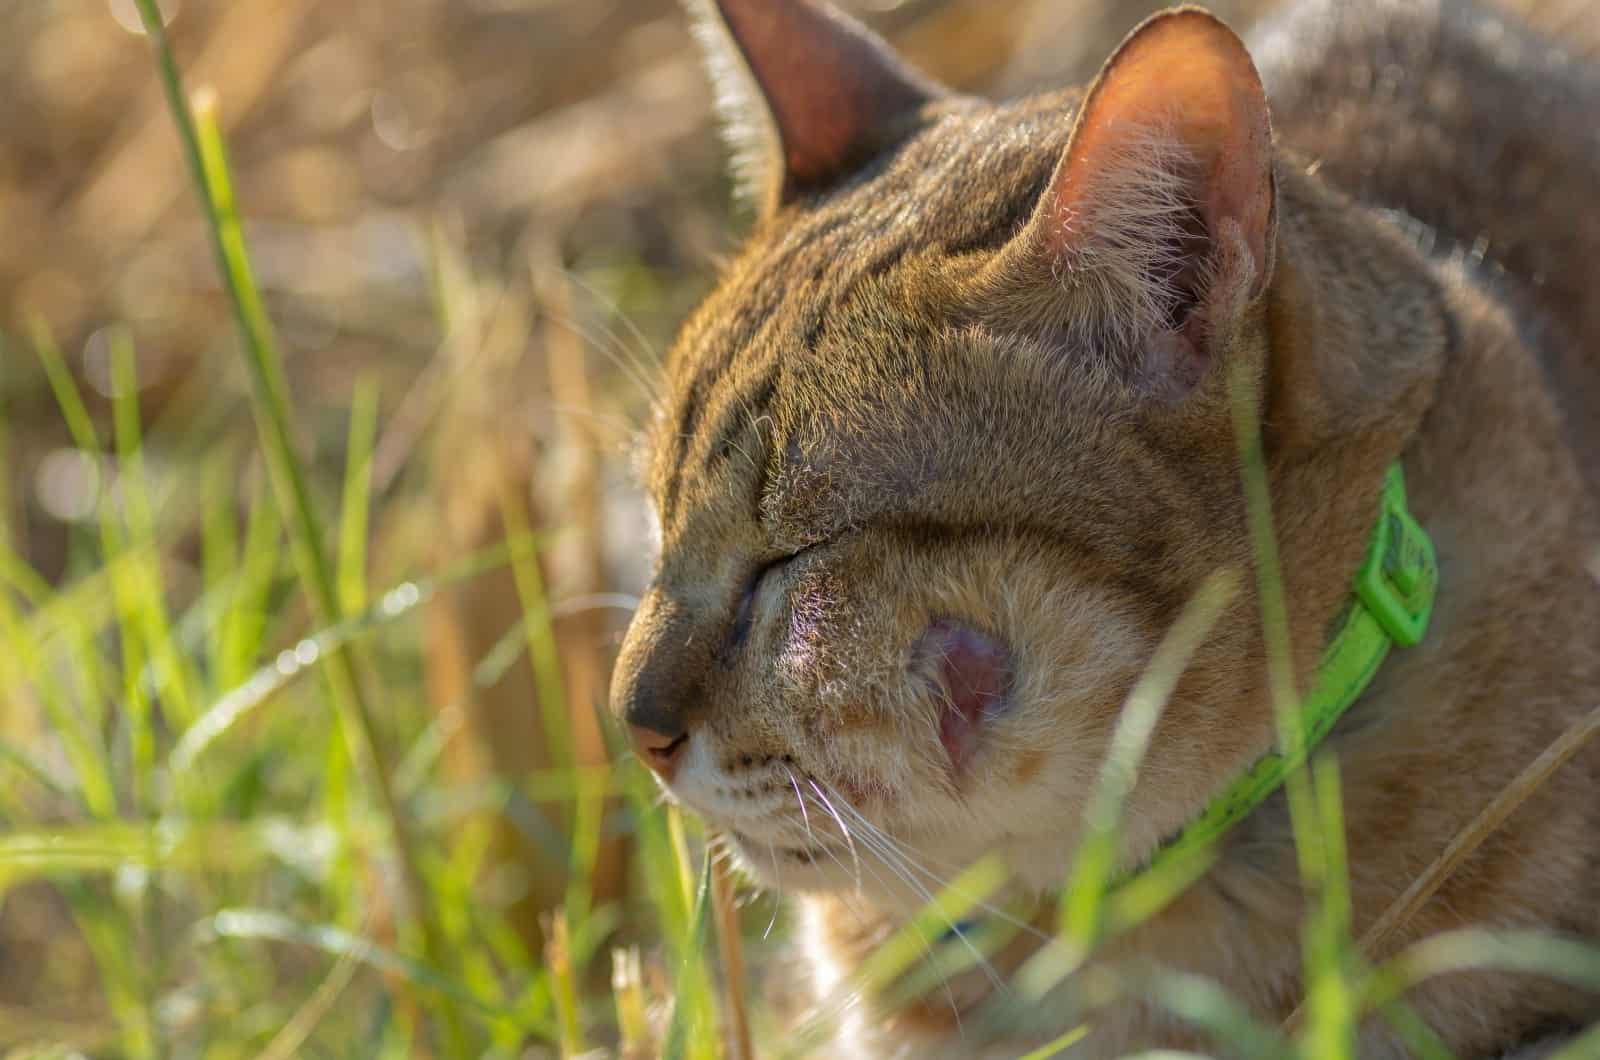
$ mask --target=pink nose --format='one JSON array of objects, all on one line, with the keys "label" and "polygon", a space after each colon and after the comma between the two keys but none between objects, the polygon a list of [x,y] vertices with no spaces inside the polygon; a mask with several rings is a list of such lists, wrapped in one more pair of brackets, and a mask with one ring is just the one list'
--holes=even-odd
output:
[{"label": "pink nose", "polygon": [[637,756],[664,780],[670,780],[688,743],[688,733],[665,734],[648,727],[631,723],[629,730],[632,743]]}]

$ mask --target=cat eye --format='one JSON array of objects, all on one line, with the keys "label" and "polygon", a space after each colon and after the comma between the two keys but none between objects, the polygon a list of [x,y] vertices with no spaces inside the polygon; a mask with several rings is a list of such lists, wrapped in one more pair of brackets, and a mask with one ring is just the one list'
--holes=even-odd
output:
[{"label": "cat eye", "polygon": [[750,576],[736,612],[733,627],[729,634],[728,649],[735,650],[743,644],[753,623],[755,605],[769,579],[778,575],[792,562],[817,547],[819,542],[804,547],[794,552],[777,557],[756,568]]}]

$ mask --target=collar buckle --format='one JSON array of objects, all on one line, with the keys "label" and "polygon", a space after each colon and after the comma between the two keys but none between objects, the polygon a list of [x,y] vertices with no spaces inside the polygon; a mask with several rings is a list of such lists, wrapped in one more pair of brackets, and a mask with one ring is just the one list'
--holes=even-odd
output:
[{"label": "collar buckle", "polygon": [[1420,643],[1428,627],[1438,582],[1438,566],[1432,540],[1408,511],[1403,474],[1397,461],[1386,474],[1380,505],[1380,515],[1369,549],[1355,580],[1355,594],[1394,643],[1406,647]]}]

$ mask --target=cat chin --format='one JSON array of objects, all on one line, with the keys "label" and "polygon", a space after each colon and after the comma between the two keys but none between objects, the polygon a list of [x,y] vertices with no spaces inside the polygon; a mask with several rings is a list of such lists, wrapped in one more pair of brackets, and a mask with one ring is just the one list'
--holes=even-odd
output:
[{"label": "cat chin", "polygon": [[859,843],[828,842],[810,846],[788,846],[764,841],[732,830],[723,834],[745,872],[764,888],[791,895],[859,897],[873,908],[909,915],[922,907],[939,885],[919,879],[920,888],[914,889],[904,881],[919,878],[914,868],[898,859],[892,864]]},{"label": "cat chin", "polygon": [[737,831],[723,833],[743,870],[765,888],[784,893],[813,894],[844,893],[866,888],[872,881],[871,872],[883,873],[883,868],[875,861],[860,868],[862,886],[858,889],[856,864],[862,855],[858,848],[853,855],[849,845],[820,844],[809,846],[790,846],[777,843],[769,843]]},{"label": "cat chin", "polygon": [[891,862],[863,842],[816,841],[814,845],[792,845],[763,839],[731,829],[721,833],[744,872],[760,886],[783,894],[819,897],[840,896],[851,902],[864,899],[867,908],[898,916],[915,915],[959,870],[951,867],[969,865],[987,853],[999,855],[1008,867],[1011,893],[1046,893],[1064,877],[1067,854],[1035,839],[1018,838],[980,852],[951,846],[932,849],[911,848],[897,840],[898,850]]}]

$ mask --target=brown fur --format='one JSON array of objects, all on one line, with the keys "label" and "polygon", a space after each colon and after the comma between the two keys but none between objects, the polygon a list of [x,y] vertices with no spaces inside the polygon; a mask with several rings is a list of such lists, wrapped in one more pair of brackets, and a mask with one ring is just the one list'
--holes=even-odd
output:
[{"label": "brown fur", "polygon": [[[1000,105],[934,94],[917,104],[912,130],[817,193],[772,208],[677,342],[648,465],[663,553],[619,660],[613,698],[630,722],[690,737],[671,788],[733,838],[759,876],[809,897],[819,981],[845,973],[920,896],[864,841],[848,852],[841,832],[869,821],[940,877],[993,849],[1014,864],[1022,889],[1045,890],[1066,871],[1085,797],[1124,696],[1183,601],[1219,566],[1251,566],[1227,383],[1233,367],[1257,385],[1297,677],[1304,688],[1367,542],[1383,468],[1402,459],[1414,509],[1438,546],[1443,586],[1428,640],[1394,655],[1330,739],[1343,770],[1357,932],[1370,923],[1470,818],[1573,719],[1600,702],[1600,593],[1586,567],[1600,535],[1583,475],[1600,461],[1593,390],[1600,385],[1600,302],[1588,296],[1600,244],[1596,79],[1524,31],[1470,7],[1303,3],[1254,49],[1273,103],[1276,196],[1265,257],[1251,253],[1251,227],[1205,220],[1205,251],[1194,250],[1194,217],[1177,237],[1201,325],[1161,322],[1171,306],[1128,308],[1114,293],[1147,280],[1151,248],[1089,243],[1095,261],[1038,269],[1038,224],[1083,95],[1072,91]],[[1114,944],[1106,959],[1157,963],[1211,975],[1266,1019],[1282,1019],[1299,999],[1301,892],[1281,796],[1234,831],[1219,865],[1162,915]],[[1591,750],[1557,773],[1409,924],[1406,939],[1462,925],[1527,925],[1600,939],[1600,755]],[[1258,602],[1249,594],[1235,602],[1178,685],[1128,805],[1127,858],[1145,857],[1273,742]],[[1600,1016],[1600,1004],[1542,980],[1484,973],[1438,980],[1414,991],[1412,1005],[1462,1055],[1492,1056],[1560,1023]],[[913,645],[939,616],[955,617],[1008,645],[1014,664],[1006,711],[989,721],[970,767],[953,773],[939,743],[940,700]],[[934,1007],[893,1018],[856,1013],[848,1033],[862,1055],[974,1056],[958,1019]],[[1206,1043],[1161,1009],[1127,1002],[1100,1014],[1086,1051]],[[1203,355],[1184,381],[1141,337],[1170,325]],[[1108,163],[1093,194],[1120,203],[1152,162],[1135,152],[1131,167]],[[1010,1056],[1072,1024],[1071,996],[996,1053]],[[1397,1055],[1391,1030],[1370,1025],[1362,1055]],[[953,983],[950,1005],[969,1006],[984,992],[982,981]],[[1104,270],[1116,283],[1083,282],[1084,268]],[[1222,40],[1195,20],[1196,43]]]}]

